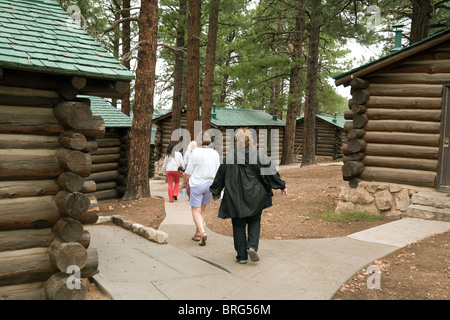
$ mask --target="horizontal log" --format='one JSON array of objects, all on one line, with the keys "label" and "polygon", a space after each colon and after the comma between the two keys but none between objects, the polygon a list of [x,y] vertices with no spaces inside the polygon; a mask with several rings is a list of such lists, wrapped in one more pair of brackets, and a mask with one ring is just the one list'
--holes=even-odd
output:
[{"label": "horizontal log", "polygon": [[[98,220],[99,205],[97,199],[94,194],[86,194],[86,195],[89,199],[90,203],[87,212],[80,216],[73,218],[83,224],[93,224],[97,222]],[[78,241],[79,242],[83,244],[82,242]]]},{"label": "horizontal log", "polygon": [[417,170],[423,170],[437,172],[438,159],[423,159],[409,158],[399,157],[377,156],[368,155],[364,158],[363,162],[366,166],[379,167],[397,168]]},{"label": "horizontal log", "polygon": [[373,96],[364,104],[369,108],[381,108],[404,109],[441,109],[442,103],[442,99],[437,97],[402,97],[380,96]]},{"label": "horizontal log", "polygon": [[65,273],[69,266],[77,266],[81,269],[86,265],[87,261],[87,252],[84,246],[77,242],[63,242],[57,239],[55,239],[50,246],[48,250],[48,256],[51,264],[59,270]]},{"label": "horizontal log", "polygon": [[[392,132],[387,133],[379,131],[370,131],[365,133],[364,140],[368,143],[394,144],[407,145],[414,145],[434,147],[438,147],[440,134],[418,134],[414,133]],[[352,132],[352,130],[349,131]]]},{"label": "horizontal log", "polygon": [[107,190],[109,189],[113,189],[117,188],[117,183],[114,181],[108,181],[110,182],[105,182],[97,183],[97,191]]},{"label": "horizontal log", "polygon": [[[444,73],[450,73],[450,60],[446,60],[426,60],[408,61],[404,63],[398,65],[388,70],[384,71],[386,73],[393,73],[391,72],[400,73],[425,73],[429,74]],[[383,73],[383,71],[380,72]]]},{"label": "horizontal log", "polygon": [[364,151],[366,149],[367,143],[362,139],[354,139],[350,141],[349,141],[347,145],[347,149],[353,153],[356,153]]},{"label": "horizontal log", "polygon": [[361,129],[353,129],[349,131],[348,136],[348,140],[351,141],[349,140],[359,139],[365,136],[366,133],[365,130]]},{"label": "horizontal log", "polygon": [[97,155],[114,154],[119,154],[120,152],[120,147],[111,147],[107,148],[103,147],[99,147],[97,150],[92,152],[91,154],[93,155]]},{"label": "horizontal log", "polygon": [[120,139],[116,138],[108,138],[104,137],[106,138],[101,138],[97,139],[98,147],[100,148],[117,147],[121,145],[121,143]]},{"label": "horizontal log", "polygon": [[368,116],[365,114],[354,114],[353,117],[353,124],[354,128],[360,129],[365,127],[369,120]]},{"label": "horizontal log", "polygon": [[78,192],[68,192],[64,190],[60,190],[54,199],[56,206],[62,214],[67,215],[71,217],[77,217],[81,216],[86,213],[90,206],[90,202],[88,198],[85,194]]},{"label": "horizontal log", "polygon": [[366,155],[382,156],[403,157],[421,159],[438,159],[439,148],[431,147],[427,147],[408,145],[382,144],[368,143],[365,150]]},{"label": "horizontal log", "polygon": [[424,121],[441,122],[441,110],[420,110],[420,111],[413,109],[388,109],[376,108],[372,108],[367,110],[366,114],[369,120],[405,120]]},{"label": "horizontal log", "polygon": [[76,192],[80,191],[83,187],[84,183],[84,181],[83,177],[72,172],[63,172],[56,180],[57,182],[60,187],[70,192]]},{"label": "horizontal log", "polygon": [[89,105],[81,102],[71,101],[67,101],[58,104],[53,110],[55,118],[65,127],[83,134],[88,137],[102,137],[105,133],[105,127],[103,119],[98,116],[93,116]]},{"label": "horizontal log", "polygon": [[363,172],[365,167],[363,163],[359,161],[349,161],[345,163],[344,164],[341,169],[342,171],[343,179],[347,181],[354,177],[355,177],[359,175]]},{"label": "horizontal log", "polygon": [[44,289],[45,282],[32,282],[34,283],[18,284],[20,285],[2,286],[0,288],[0,296],[2,300],[45,300],[47,299],[45,294]]},{"label": "horizontal log", "polygon": [[364,172],[358,177],[362,180],[367,181],[390,182],[388,183],[403,184],[434,188],[434,181],[436,176],[436,172],[427,171],[415,170],[373,167],[366,166]]},{"label": "horizontal log", "polygon": [[372,83],[395,84],[435,84],[450,83],[450,73],[437,73],[433,74],[417,73],[386,73],[384,74],[376,74],[373,76],[368,76],[368,80]]},{"label": "horizontal log", "polygon": [[60,135],[59,140],[60,145],[63,147],[70,149],[78,150],[82,150],[86,148],[87,146],[87,141],[85,136],[79,133],[73,132],[64,132],[64,133]]},{"label": "horizontal log", "polygon": [[5,286],[14,285],[32,282],[44,281],[50,277],[51,275],[55,273],[55,269],[50,263],[48,255],[48,248],[32,248],[20,250],[0,252],[0,286]]},{"label": "horizontal log", "polygon": [[53,179],[49,180],[20,180],[4,181],[0,181],[0,199],[29,197],[49,195],[55,195],[60,189]]},{"label": "horizontal log", "polygon": [[435,134],[439,133],[440,123],[434,122],[419,121],[385,120],[372,120],[367,123],[367,125],[363,129],[367,131],[365,132],[372,131],[397,132],[422,133],[428,133]]},{"label": "horizontal log", "polygon": [[57,177],[63,172],[58,163],[55,157],[56,151],[54,150],[36,149],[9,149],[7,153],[0,154],[0,180],[27,179],[41,179]]},{"label": "horizontal log", "polygon": [[64,129],[54,116],[51,108],[25,107],[12,107],[8,105],[0,105],[0,133],[15,134],[24,134],[47,135],[57,135]]},{"label": "horizontal log", "polygon": [[351,104],[354,105],[358,105],[365,104],[366,101],[369,100],[370,96],[369,92],[366,90],[352,90],[351,95],[352,93]]},{"label": "horizontal log", "polygon": [[27,229],[33,229],[46,228],[54,225],[62,216],[55,204],[54,200],[55,196],[41,196],[39,197],[32,197],[12,199],[0,199],[0,230]]},{"label": "horizontal log", "polygon": [[89,139],[91,140],[87,140],[87,143],[86,148],[80,151],[88,152],[92,152],[98,149],[98,144],[96,140],[97,139]]},{"label": "horizontal log", "polygon": [[351,111],[354,113],[365,113],[367,111],[367,107],[365,105],[361,105],[355,104],[351,106]]},{"label": "horizontal log", "polygon": [[366,89],[369,85],[370,83],[366,80],[359,78],[354,78],[350,80],[349,84],[353,90],[362,89]]},{"label": "horizontal log", "polygon": [[361,161],[363,160],[365,156],[363,152],[358,152],[360,153],[357,153],[346,155],[343,157],[343,163],[345,163],[351,161]]},{"label": "horizontal log", "polygon": [[77,282],[79,287],[75,288],[69,288],[68,283],[74,277],[68,274],[64,272],[60,272],[53,275],[45,282],[44,289],[45,293],[48,300],[83,300],[86,298],[86,294],[87,290],[82,281]]},{"label": "horizontal log", "polygon": [[115,189],[109,189],[111,190],[107,190],[99,191],[95,192],[95,195],[98,200],[114,199],[119,198],[119,195],[117,190]]},{"label": "horizontal log", "polygon": [[95,80],[89,79],[89,80],[85,87],[80,90],[80,93],[84,95],[89,95],[94,96],[115,98],[119,99],[123,99],[130,89],[130,83],[122,81],[115,81]]},{"label": "horizontal log", "polygon": [[92,165],[91,174],[101,172],[107,171],[111,171],[118,170],[119,168],[119,164],[118,162],[115,162],[111,163],[102,163],[94,164]]},{"label": "horizontal log", "polygon": [[96,189],[96,185],[95,181],[91,180],[85,180],[83,184],[83,188],[79,191],[83,193],[90,193],[95,191]]},{"label": "horizontal log", "polygon": [[64,148],[59,148],[56,153],[56,158],[58,162],[60,167],[66,170],[71,171],[83,177],[86,177],[90,175],[92,162],[90,154],[75,150],[72,150]]},{"label": "horizontal log", "polygon": [[69,217],[64,217],[56,222],[56,223],[53,227],[53,231],[58,238],[64,241],[69,242],[77,241],[81,239],[84,230],[82,225],[80,222]]},{"label": "horizontal log", "polygon": [[55,149],[59,147],[58,138],[55,136],[35,135],[21,134],[0,134],[0,149]]},{"label": "horizontal log", "polygon": [[372,98],[375,96],[383,96],[418,97],[442,97],[442,85],[440,84],[433,85],[419,84],[377,84],[371,83],[367,90],[368,90]]},{"label": "horizontal log", "polygon": [[88,178],[87,176],[86,180],[93,180],[97,183],[107,181],[115,181],[119,176],[119,175],[118,171],[108,171],[104,172],[92,173]]},{"label": "horizontal log", "polygon": [[92,162],[92,164],[105,163],[116,163],[119,161],[120,157],[120,155],[118,154],[109,154],[107,155],[95,155],[91,156]]},{"label": "horizontal log", "polygon": [[85,267],[81,269],[81,278],[89,278],[93,276],[98,273],[99,273],[98,266],[99,265],[98,252],[96,248],[90,248],[88,249],[87,250],[87,254],[88,258]]},{"label": "horizontal log", "polygon": [[42,248],[48,248],[54,239],[55,235],[52,230],[52,228],[45,228],[41,229],[24,229],[16,230],[0,231],[0,252],[7,251],[19,250],[24,249],[41,247]]}]

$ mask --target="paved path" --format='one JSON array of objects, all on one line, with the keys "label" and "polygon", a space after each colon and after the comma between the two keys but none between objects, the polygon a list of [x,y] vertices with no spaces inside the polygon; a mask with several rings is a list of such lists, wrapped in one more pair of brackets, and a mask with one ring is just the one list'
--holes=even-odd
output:
[{"label": "paved path", "polygon": [[151,181],[152,195],[163,196],[166,200],[166,218],[159,228],[169,234],[169,244],[156,244],[118,226],[98,225],[85,226],[91,234],[91,247],[97,248],[99,255],[99,274],[93,278],[113,299],[190,300],[273,300],[330,299],[343,283],[364,266],[409,244],[435,234],[450,231],[450,223],[409,218],[399,220],[344,237],[319,239],[281,240],[260,240],[259,256],[261,260],[255,264],[250,261],[245,265],[238,264],[234,261],[235,255],[232,238],[220,235],[208,230],[208,238],[206,246],[202,247],[190,239],[195,229],[187,200],[179,200],[173,203],[167,201],[167,187],[164,181]]}]

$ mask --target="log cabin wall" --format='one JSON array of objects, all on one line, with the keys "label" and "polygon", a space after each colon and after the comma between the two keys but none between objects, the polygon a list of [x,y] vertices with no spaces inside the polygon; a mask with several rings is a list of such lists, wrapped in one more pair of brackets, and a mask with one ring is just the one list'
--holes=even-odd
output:
[{"label": "log cabin wall", "polygon": [[[346,136],[343,128],[328,122],[316,116],[316,156],[326,156],[331,157],[335,160],[343,157],[342,147],[346,141]],[[303,138],[304,123],[303,118],[297,120],[295,135],[294,149],[296,153],[298,162],[301,162]]]},{"label": "log cabin wall", "polygon": [[443,83],[450,83],[450,40],[439,45],[419,53],[397,63],[361,78],[355,78],[350,81],[352,98],[349,102],[350,111],[345,114],[346,120],[353,120],[346,123],[345,129],[348,133],[349,142],[344,147],[343,179],[349,181],[351,187],[356,187],[360,181],[376,181],[434,188],[437,171],[439,152]]},{"label": "log cabin wall", "polygon": [[90,151],[92,160],[92,168],[90,176],[84,179],[87,186],[93,182],[96,186],[95,190],[91,190],[89,194],[94,196],[98,200],[121,198],[124,194],[126,190],[127,176],[128,172],[129,144],[129,130],[126,128],[107,128],[104,137],[96,139],[96,146]]},{"label": "log cabin wall", "polygon": [[74,266],[80,270],[82,279],[98,273],[98,256],[95,248],[89,248],[89,233],[82,226],[86,220],[96,220],[95,197],[89,197],[82,192],[84,179],[91,174],[92,159],[88,149],[88,140],[93,140],[104,135],[104,123],[102,118],[93,116],[86,101],[67,100],[59,90],[41,90],[6,86],[7,79],[3,79],[0,88],[0,268],[0,299],[85,299],[86,289],[82,282],[76,282],[80,289],[71,290],[67,285],[67,281],[73,274],[67,269]]}]

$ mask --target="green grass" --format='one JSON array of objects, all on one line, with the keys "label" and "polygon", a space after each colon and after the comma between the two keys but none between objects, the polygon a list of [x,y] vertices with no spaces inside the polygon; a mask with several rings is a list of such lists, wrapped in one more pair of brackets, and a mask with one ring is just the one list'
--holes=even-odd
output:
[{"label": "green grass", "polygon": [[352,212],[348,212],[336,213],[331,210],[323,213],[321,218],[326,221],[333,222],[341,222],[346,223],[358,221],[366,222],[375,221],[381,221],[384,219],[378,215],[365,212],[356,211]]}]

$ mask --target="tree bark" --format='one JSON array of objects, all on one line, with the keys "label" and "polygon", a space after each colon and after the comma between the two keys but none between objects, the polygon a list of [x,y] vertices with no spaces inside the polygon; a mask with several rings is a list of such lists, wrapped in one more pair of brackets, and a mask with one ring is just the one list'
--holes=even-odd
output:
[{"label": "tree bark", "polygon": [[[122,23],[122,64],[130,71],[130,58],[128,55],[131,49],[131,21],[127,20]],[[130,94],[128,91],[125,96],[121,102],[121,111],[125,114],[130,116]],[[125,10],[131,8],[130,0],[123,0],[123,6],[122,17],[125,19],[130,17],[130,10]]]},{"label": "tree bark", "polygon": [[431,0],[411,0],[412,4],[412,10],[410,40],[411,44],[421,41],[423,39],[428,37],[429,22],[432,16],[433,11],[432,7]]},{"label": "tree bark", "polygon": [[310,28],[309,47],[307,67],[307,73],[306,100],[304,118],[303,151],[302,160],[302,166],[314,164],[316,163],[315,154],[315,117],[317,110],[318,102],[317,98],[318,64],[319,52],[321,9],[321,0],[313,0],[312,5],[310,23]]},{"label": "tree bark", "polygon": [[187,93],[188,91],[187,100],[187,128],[191,136],[191,140],[196,140],[197,137],[194,137],[194,122],[199,119],[199,65],[200,67],[199,45],[201,26],[201,0],[190,0],[189,3],[188,30],[187,62]]},{"label": "tree bark", "polygon": [[173,94],[172,111],[172,132],[180,127],[180,120],[182,104],[183,81],[184,71],[184,63],[185,55],[184,51],[185,45],[186,5],[186,0],[179,0],[179,16],[177,28],[177,38],[176,43],[177,49],[175,52],[174,82]]},{"label": "tree bark", "polygon": [[153,97],[155,86],[156,56],[157,46],[158,10],[158,0],[143,0],[141,4],[139,23],[139,39],[141,47],[138,53],[138,64],[136,75],[134,113],[130,137],[130,155],[129,160],[130,164],[127,185],[127,190],[124,196],[125,200],[137,199],[150,196],[150,189],[148,175],[150,156],[150,146],[151,126],[154,104]]},{"label": "tree bark", "polygon": [[205,133],[205,131],[211,128],[211,112],[213,101],[213,86],[215,62],[215,57],[217,37],[218,26],[219,10],[220,0],[213,0],[210,4],[209,29],[208,30],[208,41],[206,55],[205,71],[204,76],[203,87],[202,110],[201,118],[202,120],[202,129]]},{"label": "tree bark", "polygon": [[295,143],[296,121],[297,116],[300,114],[301,105],[300,86],[300,74],[302,66],[302,62],[301,58],[302,54],[303,38],[305,19],[305,7],[304,0],[299,0],[299,10],[298,15],[296,18],[295,30],[293,42],[293,48],[291,56],[294,64],[291,68],[290,73],[289,102],[286,118],[285,132],[283,142],[283,151],[281,160],[281,164],[289,164],[295,162],[294,147]]}]

